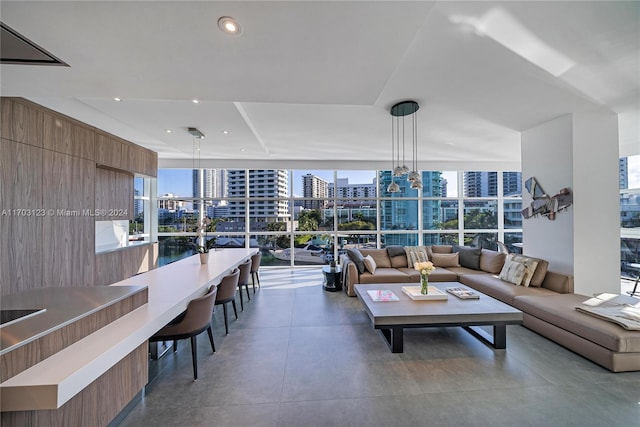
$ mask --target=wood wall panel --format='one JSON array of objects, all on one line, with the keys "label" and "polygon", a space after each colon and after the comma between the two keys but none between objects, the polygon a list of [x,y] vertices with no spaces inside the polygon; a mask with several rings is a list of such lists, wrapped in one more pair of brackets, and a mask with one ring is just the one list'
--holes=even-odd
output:
[{"label": "wood wall panel", "polygon": [[114,138],[113,136],[99,132],[96,132],[96,161],[98,165],[103,165],[119,169],[123,169],[121,164],[122,150],[122,142]]},{"label": "wood wall panel", "polygon": [[134,195],[134,178],[132,174],[98,167],[96,168],[95,189],[95,208],[106,212],[108,214],[95,218],[100,221],[107,220],[129,220],[134,219],[133,205]]},{"label": "wood wall panel", "polygon": [[148,271],[157,266],[157,244],[146,244],[148,245],[134,246],[96,255],[95,279],[94,281],[96,285],[108,285],[131,277],[136,274]]},{"label": "wood wall panel", "polygon": [[43,121],[43,146],[45,149],[78,157],[90,160],[95,160],[95,149],[94,132],[92,128],[75,123],[53,113],[43,113],[44,118]]},{"label": "wood wall panel", "polygon": [[0,143],[0,233],[2,240],[0,247],[0,295],[8,295],[23,290],[42,286],[43,264],[41,245],[43,226],[47,213],[43,208],[43,180],[42,169],[43,161],[41,148],[2,139]]},{"label": "wood wall panel", "polygon": [[42,147],[43,145],[42,133],[43,129],[43,113],[29,104],[22,103],[12,99],[6,98],[2,98],[0,107],[2,112],[1,129],[1,134],[2,138],[35,146]]},{"label": "wood wall panel", "polygon": [[114,321],[140,307],[148,302],[148,290],[145,289],[74,322],[0,356],[0,381],[5,381],[87,336]]},{"label": "wood wall panel", "polygon": [[71,426],[87,426],[98,427],[107,426],[120,412],[144,387],[148,381],[148,343],[144,342],[132,352],[60,408],[55,410],[7,412],[2,413],[1,424],[8,427]]},{"label": "wood wall panel", "polygon": [[43,264],[46,275],[43,279],[45,287],[76,286],[92,286],[94,275],[95,247],[95,230],[94,217],[89,214],[94,211],[95,185],[95,163],[84,159],[50,151],[45,151],[43,177],[48,187],[44,197],[44,204],[47,209],[55,211],[55,215],[45,217],[44,226],[45,232],[42,241],[44,260]]}]

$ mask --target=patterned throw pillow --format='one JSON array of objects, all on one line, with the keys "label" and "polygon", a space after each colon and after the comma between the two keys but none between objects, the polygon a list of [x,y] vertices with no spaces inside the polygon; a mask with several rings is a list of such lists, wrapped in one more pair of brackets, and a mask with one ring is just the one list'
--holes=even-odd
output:
[{"label": "patterned throw pillow", "polygon": [[513,254],[510,254],[505,261],[505,263],[500,273],[499,278],[503,280],[513,284],[519,286],[523,284],[523,280],[525,276],[527,267],[524,263],[519,261],[515,260]]},{"label": "patterned throw pillow", "polygon": [[373,259],[371,255],[367,255],[364,259],[364,263],[366,270],[367,270],[372,274],[374,274],[377,267],[375,260]]},{"label": "patterned throw pillow", "polygon": [[513,255],[513,260],[521,263],[525,265],[525,274],[522,283],[525,287],[529,287],[534,276],[537,267],[539,263],[539,260],[529,257],[517,255]]},{"label": "patterned throw pillow", "polygon": [[425,262],[429,260],[428,257],[427,252],[424,246],[406,246],[404,247],[407,258],[408,267],[412,268],[416,262]]},{"label": "patterned throw pillow", "polygon": [[432,255],[432,261],[435,267],[460,267],[459,260],[459,253],[437,253],[433,252]]}]

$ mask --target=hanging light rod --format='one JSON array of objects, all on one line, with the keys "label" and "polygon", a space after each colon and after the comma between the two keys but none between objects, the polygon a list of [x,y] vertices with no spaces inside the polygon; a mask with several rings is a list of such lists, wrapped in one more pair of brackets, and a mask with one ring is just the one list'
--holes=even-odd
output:
[{"label": "hanging light rod", "polygon": [[188,130],[188,132],[196,138],[203,139],[205,138],[205,135],[198,129],[194,127],[189,127]]}]

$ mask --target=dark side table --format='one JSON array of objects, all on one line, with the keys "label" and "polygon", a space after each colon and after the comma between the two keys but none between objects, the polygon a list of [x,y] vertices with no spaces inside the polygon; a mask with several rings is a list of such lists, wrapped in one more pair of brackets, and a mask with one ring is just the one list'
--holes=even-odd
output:
[{"label": "dark side table", "polygon": [[324,290],[330,292],[334,292],[342,290],[341,277],[341,269],[339,266],[333,267],[327,266],[323,266],[322,269],[324,277],[324,281],[323,286]]}]

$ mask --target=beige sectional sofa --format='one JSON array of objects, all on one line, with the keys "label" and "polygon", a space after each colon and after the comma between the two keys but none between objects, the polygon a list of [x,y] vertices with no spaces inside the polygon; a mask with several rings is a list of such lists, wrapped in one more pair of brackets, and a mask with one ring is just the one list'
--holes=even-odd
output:
[{"label": "beige sectional sofa", "polygon": [[[458,282],[511,305],[523,311],[523,325],[614,372],[640,371],[640,331],[629,331],[613,323],[579,312],[574,308],[591,297],[573,293],[573,276],[547,271],[548,263],[540,259],[529,286],[517,286],[498,278],[507,255],[483,249],[474,252],[479,255],[478,269],[460,266],[437,267],[429,276],[430,282]],[[419,273],[408,265],[407,256],[397,247],[385,249],[359,249],[363,257],[371,256],[375,264],[374,272],[358,266],[348,254],[342,255],[340,261],[343,268],[343,286],[348,296],[355,296],[354,284],[401,283],[419,283]],[[439,260],[442,254],[453,254],[454,247],[450,245],[431,245],[428,251],[430,261],[434,255]],[[621,297],[632,303],[638,303],[637,298]],[[455,248],[461,252],[467,248]]]}]

